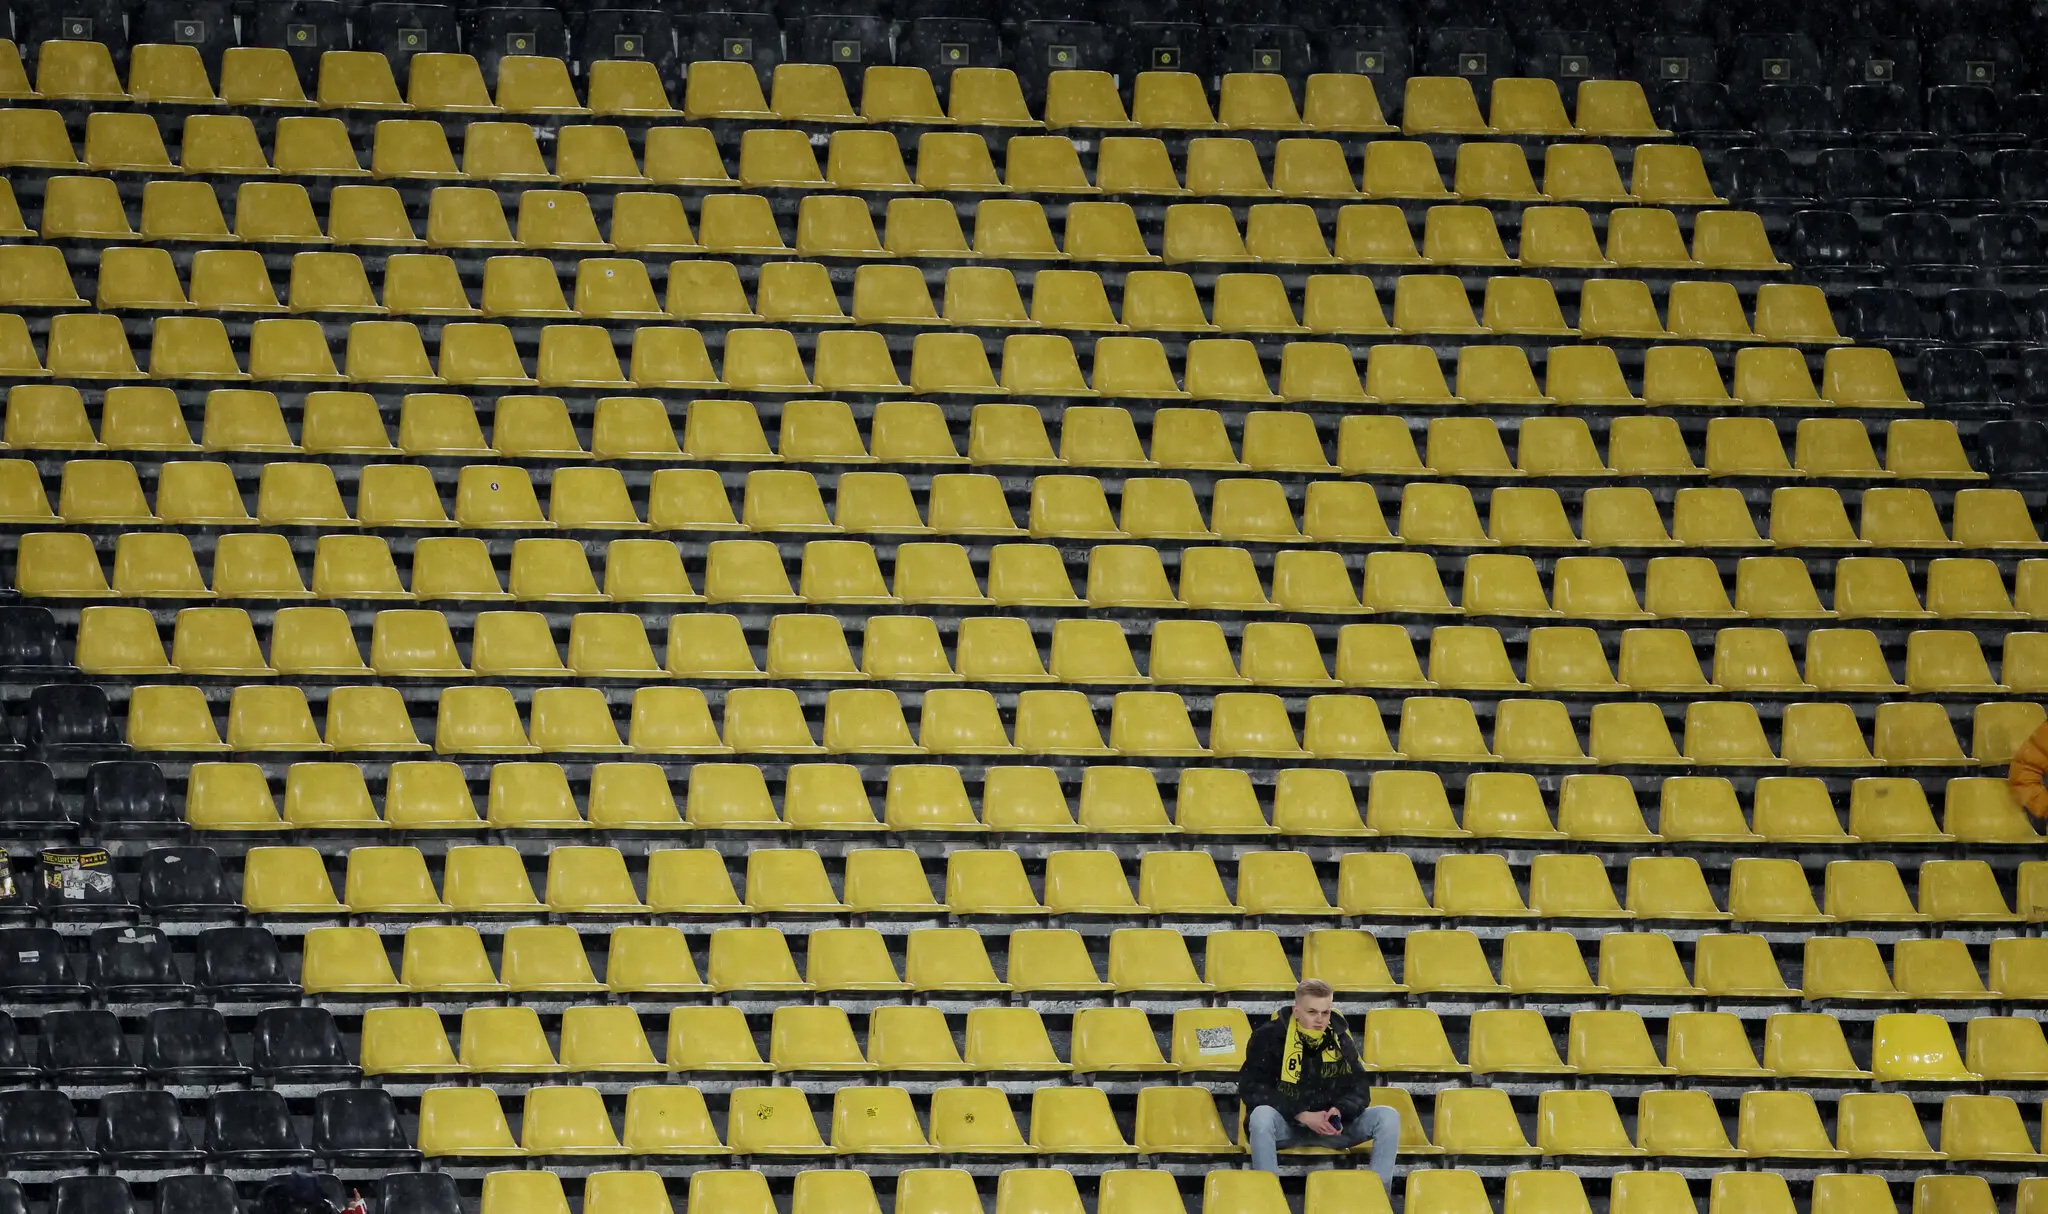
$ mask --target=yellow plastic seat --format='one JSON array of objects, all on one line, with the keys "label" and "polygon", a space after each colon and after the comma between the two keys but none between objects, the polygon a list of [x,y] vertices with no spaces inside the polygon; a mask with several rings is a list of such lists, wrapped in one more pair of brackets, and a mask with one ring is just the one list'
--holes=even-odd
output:
[{"label": "yellow plastic seat", "polygon": [[[1439,265],[1513,265],[1515,261],[1507,255],[1489,211],[1479,206],[1432,206],[1426,215],[1422,248],[1425,259]],[[1397,313],[1400,290],[1413,276],[1404,276],[1397,288]],[[1396,319],[1397,327],[1407,328]]]},{"label": "yellow plastic seat", "polygon": [[996,1088],[947,1086],[934,1093],[930,1109],[931,1143],[943,1152],[978,1154],[1022,1154],[1031,1152],[1018,1127],[1004,1092]]},{"label": "yellow plastic seat", "polygon": [[1453,191],[1463,199],[1536,202],[1546,201],[1548,196],[1538,191],[1522,149],[1515,144],[1473,141],[1459,146],[1453,178]]},{"label": "yellow plastic seat", "polygon": [[[1439,1147],[1448,1154],[1498,1157],[1533,1156],[1540,1152],[1530,1145],[1513,1112],[1505,1090],[1497,1088],[1447,1088],[1439,1091],[1435,1100],[1435,1136]],[[1487,1200],[1476,1172],[1432,1168],[1411,1173],[1405,1199],[1419,1211],[1469,1209]]]}]

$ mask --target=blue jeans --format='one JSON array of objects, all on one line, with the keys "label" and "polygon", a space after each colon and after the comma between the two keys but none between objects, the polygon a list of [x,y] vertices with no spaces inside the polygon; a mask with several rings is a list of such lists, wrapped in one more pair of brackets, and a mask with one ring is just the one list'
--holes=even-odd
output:
[{"label": "blue jeans", "polygon": [[1391,1192],[1394,1166],[1400,1135],[1400,1115],[1393,1107],[1369,1106],[1357,1119],[1345,1122],[1339,1134],[1324,1136],[1291,1120],[1274,1107],[1262,1105],[1249,1111],[1247,1134],[1253,1169],[1277,1172],[1277,1152],[1283,1148],[1298,1146],[1321,1146],[1344,1150],[1369,1140],[1373,1143],[1371,1168]]}]

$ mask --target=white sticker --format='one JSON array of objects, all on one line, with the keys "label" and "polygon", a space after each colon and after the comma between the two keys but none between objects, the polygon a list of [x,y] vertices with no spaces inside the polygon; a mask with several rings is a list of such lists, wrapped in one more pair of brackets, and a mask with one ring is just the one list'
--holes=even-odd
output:
[{"label": "white sticker", "polygon": [[40,954],[39,950],[32,950],[30,951],[18,952],[17,957],[18,962],[23,963],[32,963],[39,962],[40,958]]},{"label": "white sticker", "polygon": [[1227,1027],[1211,1027],[1195,1029],[1198,1052],[1203,1055],[1236,1053],[1233,1031]]}]

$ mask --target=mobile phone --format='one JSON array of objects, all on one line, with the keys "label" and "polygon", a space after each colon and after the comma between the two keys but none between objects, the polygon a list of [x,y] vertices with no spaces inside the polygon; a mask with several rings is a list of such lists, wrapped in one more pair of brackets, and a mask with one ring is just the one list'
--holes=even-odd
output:
[{"label": "mobile phone", "polygon": [[1342,1133],[1342,1117],[1340,1112],[1332,1112],[1330,1119],[1333,1133]]}]

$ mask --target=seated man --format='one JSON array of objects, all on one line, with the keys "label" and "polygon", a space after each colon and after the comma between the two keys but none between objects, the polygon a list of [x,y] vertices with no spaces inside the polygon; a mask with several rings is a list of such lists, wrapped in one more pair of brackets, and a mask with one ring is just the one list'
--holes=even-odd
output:
[{"label": "seated man", "polygon": [[1309,979],[1298,985],[1292,1007],[1257,1028],[1250,1037],[1238,1079],[1238,1097],[1247,1110],[1248,1143],[1254,1169],[1277,1171],[1277,1150],[1292,1146],[1321,1146],[1345,1150],[1369,1140],[1373,1143],[1371,1167],[1390,1190],[1400,1131],[1399,1113],[1391,1107],[1369,1105],[1369,1091],[1358,1048],[1340,1017],[1333,1012],[1333,988],[1318,979]]}]

